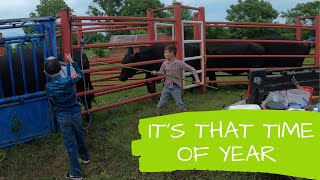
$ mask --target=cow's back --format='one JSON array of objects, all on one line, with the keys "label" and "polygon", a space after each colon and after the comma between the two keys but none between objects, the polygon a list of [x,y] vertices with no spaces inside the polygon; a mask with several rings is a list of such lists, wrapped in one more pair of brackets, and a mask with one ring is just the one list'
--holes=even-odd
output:
[{"label": "cow's back", "polygon": [[[297,43],[260,43],[265,49],[267,55],[305,55],[309,54],[309,49],[306,45]],[[292,57],[284,58],[277,57],[273,58],[265,58],[265,67],[301,67],[304,61],[304,57]],[[285,37],[275,36],[266,36],[257,38],[259,40],[289,40],[289,39]]]},{"label": "cow's back", "polygon": [[[28,93],[32,93],[37,92],[36,83],[35,73],[38,75],[39,91],[43,91],[45,88],[46,77],[43,71],[44,67],[43,66],[44,59],[43,58],[42,51],[37,49],[36,54],[37,72],[35,72],[35,67],[33,53],[32,49],[24,49],[23,53],[25,69],[25,74],[27,86]],[[21,95],[25,93],[24,86],[24,82],[22,68],[21,54],[18,48],[18,52],[14,52],[11,54],[12,64],[12,70],[13,72],[16,95]],[[3,91],[5,97],[9,97],[13,95],[12,92],[12,82],[10,76],[10,67],[8,57],[9,56],[5,55],[0,58],[0,67],[1,79]]]}]

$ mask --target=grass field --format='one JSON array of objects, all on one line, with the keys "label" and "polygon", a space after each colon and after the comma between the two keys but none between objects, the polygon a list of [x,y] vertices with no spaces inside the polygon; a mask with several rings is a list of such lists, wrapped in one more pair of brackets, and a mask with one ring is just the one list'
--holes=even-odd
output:
[{"label": "grass field", "polygon": [[[253,179],[285,179],[285,177],[276,175],[256,173],[249,173],[206,171],[178,171],[167,173],[139,173],[138,157],[131,156],[131,141],[140,139],[140,135],[138,132],[139,119],[155,116],[154,106],[159,97],[155,99],[149,99],[110,109],[99,112],[93,114],[92,124],[85,123],[88,147],[92,163],[82,167],[86,179],[218,179]],[[68,159],[63,144],[61,134],[54,134],[26,143],[21,144],[5,149],[0,149],[0,180],[7,179],[63,179],[65,173],[68,169]],[[184,96],[184,100],[188,111],[204,111],[219,110],[226,106],[245,98],[246,84],[235,85],[229,84],[219,85],[219,90],[208,89],[202,96],[196,88],[192,93],[187,90]],[[141,87],[135,89],[116,93],[96,98],[97,103],[95,107],[121,101],[142,95],[147,93],[146,87]],[[172,99],[167,105],[163,114],[169,114],[176,113],[176,109]],[[161,84],[157,84],[157,89],[161,89]]]}]

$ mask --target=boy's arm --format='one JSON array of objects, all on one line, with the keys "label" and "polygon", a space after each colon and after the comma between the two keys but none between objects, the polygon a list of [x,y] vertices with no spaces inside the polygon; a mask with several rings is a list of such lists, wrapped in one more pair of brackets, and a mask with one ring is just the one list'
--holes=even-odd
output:
[{"label": "boy's arm", "polygon": [[70,63],[71,63],[76,72],[76,77],[72,77],[71,79],[72,79],[74,84],[78,82],[82,77],[82,72],[77,62],[74,62],[72,58],[70,53],[67,52],[65,55],[65,59]]},{"label": "boy's arm", "polygon": [[82,77],[82,71],[79,66],[77,62],[73,62],[71,63],[76,72],[76,77],[72,77],[74,83],[77,83]]},{"label": "boy's arm", "polygon": [[151,74],[156,75],[163,75],[165,73],[164,70],[164,61],[161,66],[159,71],[158,72],[154,70],[151,72]]},{"label": "boy's arm", "polygon": [[183,70],[191,72],[195,78],[196,81],[199,81],[198,73],[197,73],[196,69],[189,65],[181,61],[180,63],[181,67]]}]

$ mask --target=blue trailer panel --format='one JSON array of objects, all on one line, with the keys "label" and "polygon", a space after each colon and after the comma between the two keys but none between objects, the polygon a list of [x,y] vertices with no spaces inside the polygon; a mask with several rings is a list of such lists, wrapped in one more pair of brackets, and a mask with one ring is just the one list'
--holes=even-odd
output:
[{"label": "blue trailer panel", "polygon": [[56,127],[55,122],[52,118],[50,118],[48,101],[46,94],[45,96],[30,99],[23,102],[17,102],[6,104],[0,105],[0,115],[1,113],[0,121],[0,125],[1,129],[0,134],[0,148],[8,147],[8,146],[30,140],[46,134],[51,133],[56,131]]}]

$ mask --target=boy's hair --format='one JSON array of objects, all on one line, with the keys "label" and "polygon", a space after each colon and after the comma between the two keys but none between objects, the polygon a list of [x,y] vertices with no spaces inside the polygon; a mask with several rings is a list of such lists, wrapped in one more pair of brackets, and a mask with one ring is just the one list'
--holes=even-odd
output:
[{"label": "boy's hair", "polygon": [[44,68],[45,72],[49,75],[54,75],[59,73],[61,69],[61,66],[58,59],[54,57],[50,56],[52,57],[47,58],[47,59],[44,64]]},{"label": "boy's hair", "polygon": [[170,53],[174,53],[174,55],[176,55],[177,49],[175,46],[176,45],[168,45],[165,47],[165,51],[166,50]]}]

